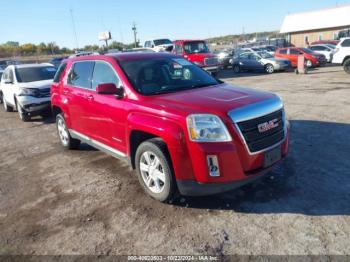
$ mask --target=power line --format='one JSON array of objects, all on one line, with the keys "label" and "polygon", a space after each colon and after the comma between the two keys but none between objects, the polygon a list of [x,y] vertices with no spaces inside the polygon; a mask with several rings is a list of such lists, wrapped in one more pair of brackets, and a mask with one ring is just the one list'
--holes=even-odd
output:
[{"label": "power line", "polygon": [[73,12],[73,9],[70,9],[70,13],[71,17],[72,25],[75,38],[76,46],[78,50],[79,48],[79,46],[77,34],[75,23]]}]

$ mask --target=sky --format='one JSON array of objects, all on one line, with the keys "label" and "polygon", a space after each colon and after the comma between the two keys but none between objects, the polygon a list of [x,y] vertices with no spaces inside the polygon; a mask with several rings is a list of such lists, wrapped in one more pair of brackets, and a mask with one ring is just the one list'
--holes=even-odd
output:
[{"label": "sky", "polygon": [[[174,1],[158,0],[97,0],[1,0],[0,11],[1,16],[0,43],[4,43],[8,41],[16,41],[22,44],[26,43],[55,42],[60,46],[65,46],[70,48],[81,47],[88,44],[103,44],[98,39],[98,33],[103,31],[110,30],[112,34],[113,40],[126,43],[133,43],[132,23],[137,23],[138,37],[142,44],[145,40],[152,38],[168,38],[172,40],[188,38],[197,39],[234,34],[241,34],[244,27],[246,33],[265,31],[279,30],[285,16],[290,13],[309,11],[341,5],[350,4],[350,0],[252,0],[248,1],[226,0],[178,0]],[[73,23],[75,25],[77,38],[75,38]]]}]

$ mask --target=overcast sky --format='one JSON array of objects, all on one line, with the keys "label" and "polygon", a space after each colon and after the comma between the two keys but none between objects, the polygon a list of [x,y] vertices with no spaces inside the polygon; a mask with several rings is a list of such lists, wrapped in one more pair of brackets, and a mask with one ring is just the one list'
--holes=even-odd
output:
[{"label": "overcast sky", "polygon": [[[81,47],[87,44],[100,44],[97,37],[99,32],[107,30],[111,31],[114,40],[129,43],[133,41],[133,33],[131,29],[133,21],[137,23],[139,39],[142,43],[145,39],[158,37],[171,39],[192,38],[204,38],[241,33],[244,26],[246,32],[279,30],[285,14],[332,7],[337,5],[350,4],[350,0],[343,1],[327,0],[283,0],[272,0],[268,1],[256,0],[247,1],[227,0],[182,0],[168,1],[152,0],[146,1],[98,0],[61,0],[57,1],[43,0],[8,0],[1,3],[0,8],[1,18],[0,43],[11,41],[17,41],[22,44],[30,42],[35,43],[55,41],[60,46],[74,47],[78,44]],[[75,39],[71,14],[71,9],[75,21],[78,43]]]}]

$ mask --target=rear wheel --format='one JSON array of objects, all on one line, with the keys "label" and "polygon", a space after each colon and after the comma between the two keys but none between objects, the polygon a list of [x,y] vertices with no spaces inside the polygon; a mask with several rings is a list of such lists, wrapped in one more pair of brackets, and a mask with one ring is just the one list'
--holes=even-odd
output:
[{"label": "rear wheel", "polygon": [[272,74],[274,72],[274,68],[272,64],[266,64],[265,67],[265,72],[269,74]]},{"label": "rear wheel", "polygon": [[343,64],[344,71],[349,74],[350,74],[350,58],[348,58]]},{"label": "rear wheel", "polygon": [[139,180],[146,193],[155,199],[162,202],[166,202],[174,198],[176,190],[175,181],[171,166],[171,161],[167,151],[165,143],[159,139],[152,139],[142,143],[137,149],[135,158],[136,164],[136,168]]},{"label": "rear wheel", "polygon": [[242,70],[240,70],[240,66],[238,65],[233,65],[233,69],[234,73],[238,73]]},{"label": "rear wheel", "polygon": [[80,144],[80,140],[75,139],[70,136],[68,129],[66,125],[65,120],[62,114],[58,114],[56,118],[56,123],[58,135],[62,146],[66,149],[76,149],[78,148]]}]

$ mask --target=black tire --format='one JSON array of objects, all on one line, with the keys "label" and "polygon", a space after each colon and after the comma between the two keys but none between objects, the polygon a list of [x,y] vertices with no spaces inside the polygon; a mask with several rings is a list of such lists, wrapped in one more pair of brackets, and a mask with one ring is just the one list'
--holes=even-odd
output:
[{"label": "black tire", "polygon": [[343,68],[346,73],[350,74],[350,58],[348,58],[343,64]]},{"label": "black tire", "polygon": [[[137,174],[139,181],[145,192],[153,198],[161,202],[167,202],[175,198],[176,192],[176,181],[172,170],[172,166],[170,157],[167,150],[166,145],[161,139],[150,139],[140,144],[136,151],[135,160]],[[160,193],[156,193],[152,192],[145,182],[140,169],[142,155],[146,152],[150,152],[158,158],[160,163],[162,167],[162,170],[165,176],[165,180],[163,184],[164,188]]]},{"label": "black tire", "polygon": [[217,78],[219,73],[220,72],[212,72],[211,75],[212,77]]},{"label": "black tire", "polygon": [[233,68],[234,73],[240,73],[241,70],[239,65],[233,65],[232,69]]},{"label": "black tire", "polygon": [[275,73],[274,72],[274,68],[272,64],[266,64],[264,68],[266,73],[269,74]]},{"label": "black tire", "polygon": [[16,99],[15,101],[16,105],[16,109],[18,113],[20,118],[23,122],[27,122],[31,120],[31,117],[25,113],[25,111],[18,103]]},{"label": "black tire", "polygon": [[13,107],[8,105],[5,99],[3,97],[3,105],[5,112],[13,112]]},{"label": "black tire", "polygon": [[[68,150],[71,149],[78,149],[80,145],[81,141],[77,139],[72,138],[70,134],[66,125],[65,120],[62,114],[58,114],[56,117],[56,126],[59,139],[61,144],[64,148]],[[59,128],[59,125],[62,124],[67,136],[67,138],[65,141],[62,137],[62,134]]]},{"label": "black tire", "polygon": [[0,92],[0,105],[3,101],[3,95],[1,91]]}]

